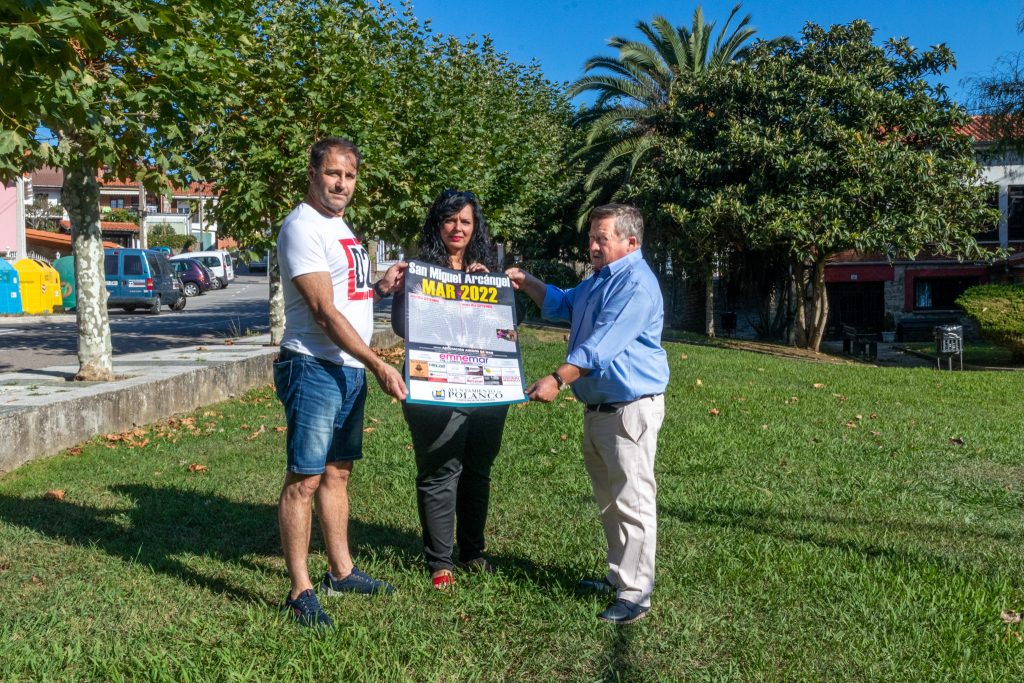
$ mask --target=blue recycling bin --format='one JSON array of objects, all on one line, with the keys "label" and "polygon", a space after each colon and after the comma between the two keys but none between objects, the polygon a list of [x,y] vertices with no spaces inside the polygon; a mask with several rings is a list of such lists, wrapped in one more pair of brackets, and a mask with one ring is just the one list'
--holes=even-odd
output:
[{"label": "blue recycling bin", "polygon": [[23,312],[18,271],[7,261],[0,258],[0,314],[22,314]]}]

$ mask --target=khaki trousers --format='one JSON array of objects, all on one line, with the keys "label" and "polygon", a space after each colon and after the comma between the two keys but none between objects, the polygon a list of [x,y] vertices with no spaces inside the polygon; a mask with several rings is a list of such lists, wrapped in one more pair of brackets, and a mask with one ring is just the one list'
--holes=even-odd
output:
[{"label": "khaki trousers", "polygon": [[656,513],[656,487],[654,472],[657,437],[664,418],[664,395],[657,395],[625,404],[615,413],[591,411],[585,412],[582,450],[607,541],[608,582],[617,588],[617,597],[645,607],[649,606],[654,584],[657,528]]}]

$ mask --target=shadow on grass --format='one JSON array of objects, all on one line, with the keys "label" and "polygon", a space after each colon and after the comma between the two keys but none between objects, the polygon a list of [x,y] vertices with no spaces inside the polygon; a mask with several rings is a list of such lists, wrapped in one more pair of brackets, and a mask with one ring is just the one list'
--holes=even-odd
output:
[{"label": "shadow on grass", "polygon": [[[117,485],[109,490],[130,502],[107,507],[92,507],[72,502],[0,495],[0,522],[21,526],[68,544],[93,547],[129,563],[136,563],[190,584],[246,601],[263,602],[263,598],[214,569],[209,575],[196,570],[183,559],[192,556],[230,564],[262,574],[268,570],[263,558],[281,558],[276,503],[248,503],[196,491],[140,485]],[[354,548],[391,548],[406,565],[424,565],[420,535],[403,529],[351,519],[349,533]],[[518,556],[496,555],[491,558],[500,569],[529,582],[545,592],[571,591],[580,576],[565,568],[541,565]],[[323,548],[320,533],[314,520],[312,550]],[[283,567],[279,571],[282,594],[288,582]]]},{"label": "shadow on grass", "polygon": [[[827,514],[781,513],[755,509],[715,506],[661,508],[658,512],[683,523],[743,529],[785,540],[854,552],[870,557],[905,559],[911,554],[928,556],[937,564],[948,564],[950,559],[930,554],[925,549],[908,550],[863,540],[842,538],[840,534],[856,532],[902,532],[910,534],[924,534],[946,539],[958,537],[973,543],[982,538],[1016,544],[1024,542],[1024,533],[989,532],[979,529],[959,529],[942,524],[885,519],[860,519]],[[786,529],[782,525],[819,525],[817,529]]]},{"label": "shadow on grass", "polygon": [[[247,503],[195,491],[139,485],[119,485],[109,490],[130,500],[131,506],[93,507],[65,501],[0,496],[0,521],[24,527],[65,543],[95,548],[130,563],[135,563],[190,584],[246,601],[263,602],[262,598],[222,575],[208,575],[195,570],[179,557],[197,556],[231,564],[260,573],[267,571],[265,563],[254,561],[253,556],[281,557],[276,503]],[[394,528],[351,520],[350,534],[354,541],[377,547],[392,546],[409,559],[418,557],[419,539],[413,534]],[[287,580],[281,568],[281,591],[283,595]]]}]

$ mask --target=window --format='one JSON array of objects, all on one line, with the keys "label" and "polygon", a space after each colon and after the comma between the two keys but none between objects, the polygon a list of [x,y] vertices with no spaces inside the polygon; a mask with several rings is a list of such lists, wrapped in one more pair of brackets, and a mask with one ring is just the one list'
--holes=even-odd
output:
[{"label": "window", "polygon": [[142,263],[142,257],[139,255],[124,254],[123,259],[124,275],[129,276],[144,274]]},{"label": "window", "polygon": [[115,254],[106,254],[104,257],[104,271],[107,276],[116,275],[118,271],[118,256]]},{"label": "window", "polygon": [[1011,241],[1020,241],[1024,240],[1024,186],[1008,186],[1008,239]]},{"label": "window", "polygon": [[110,209],[121,209],[125,208],[125,200],[122,198],[111,198],[110,201]]},{"label": "window", "polygon": [[[997,220],[994,225],[989,226],[990,229],[979,232],[975,234],[975,239],[980,242],[995,242],[999,240],[999,223]],[[992,208],[998,210],[999,206],[999,194],[997,189],[989,196],[987,204],[988,208]]]},{"label": "window", "polygon": [[176,208],[177,214],[182,215],[187,215],[191,213],[191,209],[190,205],[186,204],[178,204]]},{"label": "window", "polygon": [[947,278],[919,278],[914,280],[914,304],[915,310],[948,310],[956,308],[956,300],[966,289],[979,283],[979,277],[949,277]]}]

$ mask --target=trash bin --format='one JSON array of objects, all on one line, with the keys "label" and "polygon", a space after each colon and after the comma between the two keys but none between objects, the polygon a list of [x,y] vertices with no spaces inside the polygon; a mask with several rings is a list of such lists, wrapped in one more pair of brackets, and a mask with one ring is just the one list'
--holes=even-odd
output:
[{"label": "trash bin", "polygon": [[21,280],[20,287],[23,309],[25,314],[46,313],[52,313],[55,306],[59,306],[62,302],[59,286],[59,277],[56,271],[46,263],[37,259],[26,258],[18,261],[14,264]]},{"label": "trash bin", "polygon": [[59,289],[63,302],[63,308],[66,310],[73,310],[76,306],[76,291],[74,275],[74,256],[67,256],[54,260],[53,267],[57,272],[60,278]]},{"label": "trash bin", "polygon": [[937,357],[937,364],[941,369],[941,357],[948,357],[949,364],[949,368],[952,369],[952,356],[959,356],[961,369],[963,366],[963,325],[940,325],[934,327],[935,350]]},{"label": "trash bin", "polygon": [[16,269],[6,260],[0,259],[0,314],[23,314],[23,309],[19,283],[20,277]]},{"label": "trash bin", "polygon": [[730,311],[728,312],[724,312],[721,317],[721,324],[722,332],[730,336],[735,336],[737,329],[737,321],[738,315],[734,312]]}]

